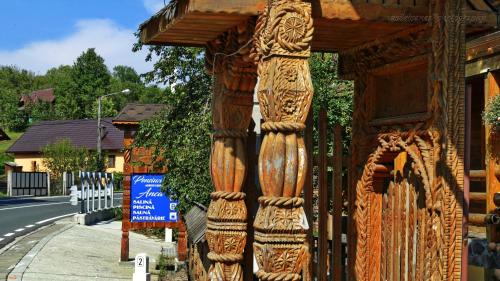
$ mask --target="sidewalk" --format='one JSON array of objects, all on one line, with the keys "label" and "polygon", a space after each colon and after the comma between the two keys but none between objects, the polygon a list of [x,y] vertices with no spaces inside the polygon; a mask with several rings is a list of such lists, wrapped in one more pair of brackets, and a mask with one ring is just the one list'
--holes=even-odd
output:
[{"label": "sidewalk", "polygon": [[[78,225],[64,220],[56,223],[66,225],[61,230],[46,237],[36,245],[32,249],[16,266],[9,276],[9,280],[45,281],[70,280],[132,280],[133,269],[133,262],[125,263],[119,263],[121,236],[121,222],[117,221],[89,226]],[[155,268],[155,262],[161,250],[162,241],[153,239],[134,233],[130,232],[130,257],[132,258],[139,252],[147,253],[150,258],[150,271]],[[156,280],[154,275],[151,280]]]}]

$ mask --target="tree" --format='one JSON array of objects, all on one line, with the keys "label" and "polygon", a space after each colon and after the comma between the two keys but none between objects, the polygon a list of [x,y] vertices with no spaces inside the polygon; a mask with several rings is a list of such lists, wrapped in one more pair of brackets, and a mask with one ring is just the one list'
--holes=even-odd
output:
[{"label": "tree", "polygon": [[113,72],[112,76],[122,82],[129,82],[137,84],[142,84],[141,78],[140,77],[135,70],[131,67],[122,65],[118,65],[113,68]]},{"label": "tree", "polygon": [[33,90],[35,75],[31,72],[19,69],[13,66],[0,66],[0,126],[16,131],[22,131],[28,126],[28,118],[24,111],[19,110],[19,102],[21,95]]},{"label": "tree", "polygon": [[[75,99],[77,108],[72,108],[71,112],[75,114],[77,118],[96,118],[92,106],[98,97],[109,93],[111,76],[105,64],[103,58],[96,54],[95,49],[91,48],[79,56],[72,67],[71,78],[73,81],[73,87],[69,91],[70,98]],[[69,102],[68,106],[75,106],[74,103]]]},{"label": "tree", "polygon": [[58,141],[47,145],[43,149],[43,156],[44,154],[43,164],[49,171],[54,178],[59,178],[63,172],[76,172],[82,170],[95,170],[96,156],[85,147],[77,147],[73,145],[69,139],[62,139]]},{"label": "tree", "polygon": [[[312,53],[311,57],[309,61],[314,89],[314,95],[312,108],[316,125],[320,109],[323,108],[327,109],[329,127],[332,128],[336,124],[342,125],[344,129],[344,149],[347,150],[349,146],[350,140],[351,125],[353,109],[353,100],[354,86],[352,81],[339,79],[338,72],[338,55],[330,53]],[[316,130],[315,132],[315,139],[318,138]],[[332,147],[331,138],[329,147]]]},{"label": "tree", "polygon": [[186,212],[192,205],[193,200],[203,204],[208,204],[210,198],[209,194],[213,191],[209,171],[210,140],[211,124],[209,105],[210,93],[206,90],[211,88],[210,77],[205,73],[203,52],[201,49],[180,47],[152,47],[149,51],[158,55],[160,59],[155,64],[154,70],[144,75],[146,82],[157,82],[171,86],[164,91],[164,102],[169,106],[162,114],[153,119],[141,123],[140,129],[135,138],[137,147],[143,146],[154,148],[154,156],[169,168],[163,188],[174,198],[178,199],[180,212]]}]

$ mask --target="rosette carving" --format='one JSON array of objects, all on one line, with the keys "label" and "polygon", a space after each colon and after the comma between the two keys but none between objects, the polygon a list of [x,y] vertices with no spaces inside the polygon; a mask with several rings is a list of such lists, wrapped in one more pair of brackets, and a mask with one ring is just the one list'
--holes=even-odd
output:
[{"label": "rosette carving", "polygon": [[313,90],[308,61],[313,31],[310,4],[300,1],[272,1],[271,6],[267,8],[257,23],[252,56],[258,63],[259,83],[257,89],[261,112],[265,122],[261,127],[265,134],[261,147],[258,166],[260,184],[264,196],[259,199],[260,206],[254,222],[255,234],[254,252],[258,268],[256,275],[261,280],[300,280],[303,264],[306,260],[307,248],[304,244],[308,226],[302,206],[303,200],[300,196],[304,185],[307,166],[307,157],[304,141],[301,134],[312,100]]},{"label": "rosette carving", "polygon": [[211,155],[211,177],[216,191],[211,195],[212,200],[208,210],[208,218],[206,236],[210,251],[208,257],[212,263],[208,273],[210,280],[223,281],[227,280],[236,281],[243,281],[243,271],[240,263],[243,258],[243,254],[246,242],[247,220],[247,210],[244,202],[245,194],[241,192],[246,173],[246,143],[247,129],[250,123],[253,104],[253,91],[257,78],[255,65],[249,57],[250,46],[246,47],[246,43],[253,33],[254,22],[248,21],[228,31],[212,42],[208,44],[206,52],[206,62],[207,72],[214,75],[214,90],[212,99],[213,141]]}]

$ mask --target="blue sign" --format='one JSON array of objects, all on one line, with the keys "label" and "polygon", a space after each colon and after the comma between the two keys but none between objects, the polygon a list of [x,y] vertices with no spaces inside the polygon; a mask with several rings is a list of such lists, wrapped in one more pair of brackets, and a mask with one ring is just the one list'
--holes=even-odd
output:
[{"label": "blue sign", "polygon": [[172,200],[164,194],[161,190],[164,175],[160,174],[133,174],[131,177],[131,181],[130,222],[178,222],[178,215],[176,208],[178,202]]}]

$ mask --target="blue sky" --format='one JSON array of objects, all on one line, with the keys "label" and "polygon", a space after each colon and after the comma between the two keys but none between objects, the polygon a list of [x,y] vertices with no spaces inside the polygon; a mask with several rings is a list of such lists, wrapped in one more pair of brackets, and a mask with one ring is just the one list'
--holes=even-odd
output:
[{"label": "blue sky", "polygon": [[162,0],[0,0],[0,25],[2,29],[0,37],[0,65],[14,65],[31,70],[39,74],[44,74],[47,69],[64,64],[72,64],[78,55],[88,48],[93,47],[103,57],[110,68],[116,65],[121,64],[133,66],[140,72],[148,71],[153,64],[144,62],[145,53],[135,53],[131,51],[132,45],[136,40],[133,35],[140,23],[147,19],[164,5]]}]

